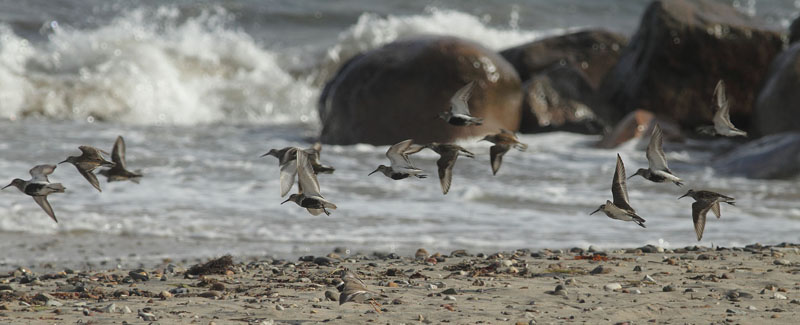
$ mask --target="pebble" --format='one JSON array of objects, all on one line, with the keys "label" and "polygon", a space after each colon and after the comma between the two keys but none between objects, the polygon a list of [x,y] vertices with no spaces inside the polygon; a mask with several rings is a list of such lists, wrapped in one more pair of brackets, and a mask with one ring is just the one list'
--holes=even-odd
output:
[{"label": "pebble", "polygon": [[284,308],[283,306],[279,304],[275,306],[276,310],[281,311],[285,310],[285,306]]},{"label": "pebble", "polygon": [[221,298],[223,295],[223,293],[219,291],[213,290],[209,290],[211,291],[208,291],[198,294],[199,297],[202,297],[212,299]]},{"label": "pebble", "polygon": [[775,292],[773,296],[775,299],[782,300],[786,300],[787,298],[786,296],[780,293],[776,292]]},{"label": "pebble", "polygon": [[142,281],[148,281],[149,279],[149,274],[143,269],[135,269],[137,270],[130,271],[128,274],[133,280]]},{"label": "pebble", "polygon": [[102,308],[101,311],[104,313],[113,313],[116,311],[116,307],[115,303],[112,303]]},{"label": "pebble", "polygon": [[392,304],[396,305],[400,305],[404,303],[400,298],[396,298],[392,300]]},{"label": "pebble", "polygon": [[145,321],[156,321],[157,319],[157,317],[153,314],[148,312],[140,311],[142,310],[138,311],[138,316],[142,318]]},{"label": "pebble", "polygon": [[169,292],[170,293],[174,295],[181,294],[186,294],[189,292],[188,288],[172,288],[174,289],[170,289]]},{"label": "pebble", "polygon": [[656,281],[649,275],[645,275],[645,276],[642,280],[642,282],[647,282],[656,283]]},{"label": "pebble", "polygon": [[603,265],[599,265],[591,271],[590,270],[590,274],[594,275],[601,274],[607,274],[612,272],[612,269],[610,268],[604,267]]},{"label": "pebble", "polygon": [[437,286],[433,284],[427,284],[426,287],[427,290],[434,290],[438,289],[438,286]]},{"label": "pebble", "polygon": [[333,259],[329,257],[323,257],[322,256],[314,258],[313,262],[318,265],[323,266],[329,266],[333,265],[336,261]]},{"label": "pebble", "polygon": [[450,253],[450,256],[453,257],[463,257],[468,255],[466,251],[466,250],[461,249],[459,250],[455,250]]},{"label": "pebble", "polygon": [[642,292],[638,289],[634,289],[629,292],[632,294],[642,294]]},{"label": "pebble", "polygon": [[165,299],[171,298],[173,296],[169,291],[163,290],[165,291],[161,291],[159,295],[160,298]]},{"label": "pebble", "polygon": [[750,305],[745,308],[752,311],[754,311],[758,309],[754,306]]},{"label": "pebble", "polygon": [[727,308],[726,313],[734,315],[738,315],[743,316],[741,315],[746,315],[747,313],[741,310],[735,309],[728,309]]},{"label": "pebble", "polygon": [[452,295],[457,294],[457,291],[453,288],[449,288],[441,292],[441,294],[446,295]]},{"label": "pebble", "polygon": [[427,251],[423,248],[419,248],[415,253],[415,259],[419,260],[423,260],[427,258],[429,255]]},{"label": "pebble", "polygon": [[676,290],[676,288],[672,285],[667,285],[662,288],[663,293],[664,292],[671,292]]},{"label": "pebble", "polygon": [[621,284],[619,283],[609,283],[604,286],[604,290],[608,291],[612,291],[617,290],[622,288]]},{"label": "pebble", "polygon": [[128,306],[124,306],[123,309],[123,313],[128,314],[132,313],[131,309]]},{"label": "pebble", "polygon": [[793,264],[789,261],[784,259],[777,259],[772,262],[776,265],[786,266],[790,266]]},{"label": "pebble", "polygon": [[638,265],[634,267],[633,270],[635,272],[640,272],[642,271],[642,267]]},{"label": "pebble", "polygon": [[696,289],[692,288],[688,288],[686,289],[685,289],[684,293],[696,293],[697,291]]},{"label": "pebble", "polygon": [[450,295],[446,295],[444,298],[444,300],[455,301],[456,301],[456,298],[454,296]]}]

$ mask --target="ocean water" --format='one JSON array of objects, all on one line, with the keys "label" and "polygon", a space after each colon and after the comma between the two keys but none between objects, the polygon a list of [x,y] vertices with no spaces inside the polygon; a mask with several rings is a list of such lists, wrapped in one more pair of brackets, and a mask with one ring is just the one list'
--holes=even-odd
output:
[{"label": "ocean water", "polygon": [[[470,139],[460,143],[477,154],[475,159],[460,158],[450,194],[442,196],[436,175],[434,153],[426,151],[412,157],[416,164],[430,173],[430,178],[393,181],[380,175],[367,176],[377,165],[386,163],[385,148],[368,145],[324,146],[322,161],[338,168],[334,174],[319,176],[323,195],[340,207],[330,216],[312,216],[294,204],[280,204],[277,160],[258,157],[273,147],[308,146],[320,130],[315,104],[323,84],[348,57],[392,41],[421,34],[447,34],[473,39],[497,50],[590,26],[631,34],[647,3],[639,0],[591,1],[399,1],[387,3],[359,0],[330,2],[237,0],[221,2],[198,1],[87,1],[60,2],[0,0],[0,181],[26,177],[32,165],[58,162],[78,153],[78,145],[93,145],[110,151],[117,134],[126,137],[129,167],[145,172],[141,183],[108,183],[101,177],[102,194],[93,189],[70,164],[60,165],[50,180],[65,184],[67,192],[49,197],[61,223],[53,223],[31,199],[10,187],[0,194],[0,267],[113,263],[154,263],[164,258],[197,259],[229,253],[239,256],[322,254],[337,246],[356,251],[390,251],[407,254],[419,247],[446,252],[458,248],[486,252],[503,249],[586,246],[625,247],[651,244],[672,247],[696,244],[691,218],[691,199],[675,200],[689,188],[717,190],[737,198],[737,207],[724,206],[722,219],[709,219],[702,244],[729,245],[800,240],[800,186],[797,179],[762,181],[718,176],[707,166],[714,156],[707,148],[731,148],[737,144],[726,140],[665,145],[672,169],[687,182],[688,187],[650,183],[639,177],[628,181],[631,203],[647,221],[647,229],[590,213],[609,198],[616,152],[624,158],[629,174],[647,164],[641,144],[629,143],[610,151],[590,147],[599,137],[562,133],[521,136],[531,146],[527,152],[509,151],[497,176],[491,176],[487,144]],[[798,11],[797,1],[736,1],[726,1],[777,29],[786,28]]]}]

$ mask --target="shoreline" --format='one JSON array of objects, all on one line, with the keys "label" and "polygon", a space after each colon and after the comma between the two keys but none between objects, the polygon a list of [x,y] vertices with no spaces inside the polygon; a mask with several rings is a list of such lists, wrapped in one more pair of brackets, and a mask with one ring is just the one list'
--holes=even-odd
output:
[{"label": "shoreline", "polygon": [[[346,255],[344,251],[323,256],[305,256],[294,259],[234,259],[230,265],[218,258],[214,275],[191,275],[193,266],[167,263],[139,270],[126,268],[101,271],[63,270],[51,273],[38,273],[22,269],[0,274],[0,322],[57,323],[93,322],[98,323],[144,323],[155,321],[170,323],[226,324],[230,323],[273,324],[313,322],[346,323],[438,323],[443,322],[505,324],[556,323],[561,322],[618,323],[646,321],[692,323],[724,322],[745,323],[790,323],[800,317],[800,244],[781,243],[777,245],[751,245],[734,248],[693,246],[666,250],[650,245],[638,248],[605,250],[524,250],[472,255],[462,249],[447,254],[418,252],[418,258],[393,254]],[[379,313],[367,303],[339,303],[328,298],[338,298],[333,272],[341,266],[356,271],[369,289],[376,292]]]}]

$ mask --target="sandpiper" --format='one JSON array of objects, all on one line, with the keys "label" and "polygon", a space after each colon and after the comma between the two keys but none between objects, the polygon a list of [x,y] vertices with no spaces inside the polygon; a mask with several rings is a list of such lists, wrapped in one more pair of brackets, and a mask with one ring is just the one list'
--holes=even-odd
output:
[{"label": "sandpiper", "polygon": [[590,215],[602,210],[609,218],[625,221],[632,221],[636,223],[641,227],[646,228],[644,224],[645,220],[636,214],[635,210],[630,206],[628,196],[626,185],[626,181],[624,165],[618,153],[616,168],[612,182],[612,190],[613,202],[607,200],[606,204],[601,205],[598,209],[591,213]]},{"label": "sandpiper", "polygon": [[423,149],[419,147],[411,148],[413,140],[408,139],[391,146],[386,153],[387,158],[390,160],[390,166],[379,165],[377,169],[370,173],[368,176],[373,174],[379,171],[387,177],[396,180],[404,179],[410,176],[414,176],[418,178],[424,178],[428,176],[420,173],[424,171],[417,168],[412,165],[408,157],[409,151],[412,153]]},{"label": "sandpiper", "polygon": [[697,129],[700,133],[711,135],[717,135],[729,137],[742,136],[747,137],[747,133],[735,127],[730,120],[729,111],[729,103],[726,94],[726,89],[724,81],[720,80],[717,84],[714,91],[716,110],[713,120],[714,124],[713,126],[702,126]]},{"label": "sandpiper", "polygon": [[328,209],[334,210],[337,206],[323,197],[320,193],[320,189],[318,181],[312,167],[307,153],[302,150],[295,150],[296,154],[296,169],[298,177],[298,183],[299,193],[290,195],[288,199],[282,202],[281,204],[291,201],[302,207],[306,208],[311,214],[316,216],[323,212],[327,215],[331,215]]},{"label": "sandpiper", "polygon": [[65,187],[59,183],[50,183],[47,176],[53,173],[57,166],[55,165],[37,165],[30,170],[31,180],[27,181],[20,179],[15,179],[8,185],[2,188],[4,189],[12,185],[16,187],[22,192],[32,197],[37,204],[56,222],[58,221],[52,208],[47,199],[47,195],[54,193],[61,193],[65,192]]},{"label": "sandpiper", "polygon": [[677,199],[689,196],[696,200],[692,205],[692,214],[694,226],[698,241],[701,241],[706,221],[706,215],[710,209],[715,214],[717,218],[721,217],[720,205],[718,204],[721,202],[727,203],[731,205],[735,205],[735,200],[734,198],[710,191],[701,190],[695,191],[690,189],[687,193]]},{"label": "sandpiper", "polygon": [[502,163],[502,158],[505,153],[509,151],[512,146],[520,151],[524,151],[528,148],[527,144],[520,143],[513,132],[501,128],[501,132],[493,135],[488,135],[479,141],[488,141],[495,144],[490,149],[490,157],[493,174],[495,176]]},{"label": "sandpiper", "polygon": [[450,124],[456,126],[482,125],[484,119],[471,116],[470,114],[468,102],[475,85],[475,81],[471,81],[456,92],[450,100],[450,110],[439,113],[439,117],[446,121]]},{"label": "sandpiper", "polygon": [[474,158],[474,154],[460,146],[453,144],[442,144],[434,142],[423,146],[429,148],[439,154],[441,158],[437,159],[438,173],[443,194],[447,194],[450,188],[453,174],[452,170],[459,154],[463,154],[467,157]]},{"label": "sandpiper", "polygon": [[129,180],[138,184],[142,176],[140,169],[133,172],[126,169],[126,162],[125,160],[126,148],[124,140],[122,136],[118,136],[113,147],[111,157],[112,161],[115,165],[109,169],[104,169],[99,171],[98,174],[106,176],[108,182]]},{"label": "sandpiper", "polygon": [[107,161],[101,154],[102,153],[109,154],[104,151],[90,146],[80,146],[79,148],[82,152],[82,156],[70,156],[65,160],[59,163],[59,164],[68,162],[73,164],[77,169],[89,182],[93,187],[102,192],[100,188],[99,182],[92,171],[98,167],[114,167],[115,163]]},{"label": "sandpiper", "polygon": [[313,146],[305,151],[309,154],[309,158],[313,167],[315,173],[318,174],[324,173],[325,174],[331,174],[335,171],[335,167],[321,164],[320,157],[322,149],[322,144],[319,142],[317,142],[312,145]]},{"label": "sandpiper", "polygon": [[679,186],[683,185],[682,180],[673,174],[673,172],[669,169],[664,152],[662,147],[663,143],[663,132],[657,122],[654,127],[650,141],[646,150],[646,155],[649,165],[648,169],[639,168],[630,178],[640,175],[649,181],[660,183],[669,180]]},{"label": "sandpiper", "polygon": [[295,163],[297,155],[297,151],[303,151],[307,154],[315,174],[326,173],[333,173],[335,168],[321,164],[319,159],[321,148],[321,143],[315,143],[310,149],[303,149],[295,147],[287,147],[280,149],[272,149],[260,157],[271,156],[276,157],[279,161],[281,189],[281,197],[285,196],[291,189],[295,181],[295,177],[297,173],[297,164]]},{"label": "sandpiper", "polygon": [[368,300],[375,310],[380,313],[376,306],[381,306],[373,298],[376,293],[369,290],[364,282],[358,278],[356,274],[345,267],[339,273],[341,282],[337,285],[337,289],[340,293],[339,300],[339,304],[341,305],[348,302],[362,302]]}]

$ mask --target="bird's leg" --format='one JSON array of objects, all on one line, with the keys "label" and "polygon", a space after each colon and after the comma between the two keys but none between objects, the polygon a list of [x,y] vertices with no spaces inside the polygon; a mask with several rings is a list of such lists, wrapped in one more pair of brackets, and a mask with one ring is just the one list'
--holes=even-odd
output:
[{"label": "bird's leg", "polygon": [[374,309],[377,313],[381,314],[382,312],[376,307],[378,306],[382,306],[373,299],[375,298],[370,298],[370,304]]}]

